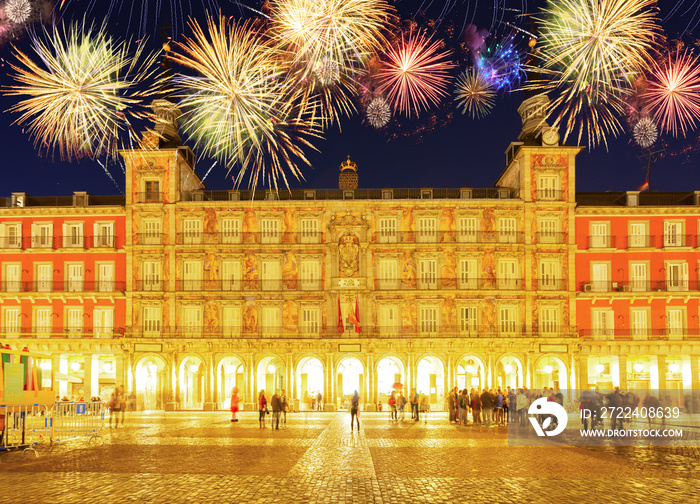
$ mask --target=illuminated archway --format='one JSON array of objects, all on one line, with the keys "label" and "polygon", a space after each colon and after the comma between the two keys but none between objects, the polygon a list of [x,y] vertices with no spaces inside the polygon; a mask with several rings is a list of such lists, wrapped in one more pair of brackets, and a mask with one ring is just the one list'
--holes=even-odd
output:
[{"label": "illuminated archway", "polygon": [[399,358],[392,356],[388,356],[379,360],[376,367],[377,379],[377,400],[386,404],[391,393],[394,389],[394,384],[399,383],[405,385],[404,380],[405,375],[404,370],[404,366],[402,362]]},{"label": "illuminated archway", "polygon": [[479,391],[486,387],[485,375],[486,371],[486,367],[484,361],[476,355],[468,354],[458,360],[457,371],[457,386],[460,391],[465,388],[469,389],[474,388]]},{"label": "illuminated archway", "polygon": [[258,363],[256,377],[256,388],[255,395],[256,399],[261,389],[265,391],[267,400],[270,401],[272,396],[277,391],[286,388],[285,383],[285,368],[281,359],[276,356],[266,356]]},{"label": "illuminated archway", "polygon": [[135,367],[135,381],[137,400],[137,409],[142,410],[163,410],[165,407],[165,391],[167,388],[167,380],[168,376],[166,363],[163,358],[157,355],[148,355],[141,358],[137,363]]},{"label": "illuminated archway", "polygon": [[568,389],[567,368],[564,362],[557,355],[546,355],[539,358],[535,365],[535,388],[538,389],[548,388],[559,389],[563,391]]},{"label": "illuminated archway", "polygon": [[242,360],[235,356],[226,356],[219,361],[216,374],[219,407],[225,410],[229,410],[232,392],[234,387],[239,388],[238,396],[242,402],[245,397],[245,384],[244,365]]},{"label": "illuminated archway", "polygon": [[512,389],[516,389],[524,386],[524,376],[522,363],[518,357],[510,354],[507,354],[500,357],[496,363],[496,386],[505,391],[509,387]]},{"label": "illuminated archway", "polygon": [[444,407],[444,397],[445,393],[444,386],[444,366],[442,361],[438,358],[434,356],[425,356],[417,363],[416,370],[416,389],[418,393],[428,398],[431,410],[442,410]]},{"label": "illuminated archway", "polygon": [[356,389],[361,397],[361,402],[367,399],[362,397],[364,388],[364,366],[358,358],[354,357],[345,357],[338,363],[337,370],[337,394],[341,407],[345,407]]},{"label": "illuminated archway", "polygon": [[322,394],[324,400],[326,400],[326,396],[324,384],[324,368],[320,359],[312,356],[308,356],[303,358],[297,365],[296,380],[296,397],[299,398],[301,408],[306,409],[311,409],[312,405],[312,397],[316,397],[318,393]]}]

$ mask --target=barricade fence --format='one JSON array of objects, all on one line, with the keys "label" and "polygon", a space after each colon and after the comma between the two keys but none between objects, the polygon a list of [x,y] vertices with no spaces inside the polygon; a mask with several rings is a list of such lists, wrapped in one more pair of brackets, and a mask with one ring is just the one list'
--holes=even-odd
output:
[{"label": "barricade fence", "polygon": [[95,442],[104,442],[100,434],[104,428],[105,413],[102,402],[98,401],[88,402],[59,402],[54,404],[51,410],[51,444],[52,448],[57,445],[73,439],[87,438],[88,444]]},{"label": "barricade fence", "polygon": [[50,438],[50,412],[45,405],[38,404],[30,405],[22,405],[0,404],[0,452],[15,450],[23,450],[23,457],[27,451],[31,451],[36,455],[36,445]]}]

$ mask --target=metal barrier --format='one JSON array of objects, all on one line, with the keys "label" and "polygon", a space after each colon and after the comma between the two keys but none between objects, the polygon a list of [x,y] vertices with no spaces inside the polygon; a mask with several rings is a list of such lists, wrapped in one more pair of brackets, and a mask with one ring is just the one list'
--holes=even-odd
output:
[{"label": "metal barrier", "polygon": [[89,444],[98,442],[105,443],[100,434],[104,428],[105,413],[101,401],[93,402],[59,402],[54,404],[51,410],[51,450],[55,446],[70,440],[78,439],[87,437]]},{"label": "metal barrier", "polygon": [[27,451],[32,451],[38,457],[35,446],[48,438],[50,423],[49,411],[46,406],[38,404],[30,405],[14,405],[0,404],[0,451],[7,451],[15,449],[23,449],[23,458]]}]

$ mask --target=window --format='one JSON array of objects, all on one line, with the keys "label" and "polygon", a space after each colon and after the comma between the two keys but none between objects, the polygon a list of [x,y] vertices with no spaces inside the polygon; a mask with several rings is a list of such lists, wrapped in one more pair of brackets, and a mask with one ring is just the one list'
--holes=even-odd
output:
[{"label": "window", "polygon": [[629,267],[629,272],[630,284],[629,289],[630,291],[639,292],[649,291],[648,268],[648,264],[644,262],[636,262],[634,263],[630,262]]},{"label": "window", "polygon": [[377,288],[382,290],[391,289],[398,289],[400,285],[400,277],[398,271],[399,267],[397,259],[383,258],[379,258],[377,265]]},{"label": "window", "polygon": [[64,223],[63,228],[63,247],[68,248],[82,248],[84,245],[84,238],[83,225],[82,221],[77,223]]},{"label": "window", "polygon": [[320,243],[319,220],[314,218],[304,218],[300,220],[301,235],[300,238],[301,238],[300,243]]},{"label": "window", "polygon": [[515,218],[499,218],[499,243],[516,243],[517,239],[517,223]]},{"label": "window", "polygon": [[71,307],[65,309],[65,321],[64,325],[65,331],[69,336],[78,336],[82,334],[83,330],[83,307]]},{"label": "window", "polygon": [[647,309],[630,309],[630,321],[631,333],[632,337],[637,337],[639,338],[648,336],[648,323],[649,313]]},{"label": "window", "polygon": [[161,307],[152,307],[148,306],[143,308],[143,315],[142,326],[144,334],[149,335],[160,335],[162,319],[162,311]]},{"label": "window", "polygon": [[113,308],[97,308],[93,310],[93,333],[95,337],[111,337],[114,332],[114,312]]},{"label": "window", "polygon": [[52,308],[44,307],[40,308],[35,308],[34,313],[34,330],[38,336],[49,336],[52,332],[52,320],[53,312]]},{"label": "window", "polygon": [[228,337],[239,337],[241,333],[241,308],[238,306],[226,306],[223,308],[222,327],[222,335]]},{"label": "window", "polygon": [[51,248],[53,245],[53,223],[34,223],[32,227],[32,248]]},{"label": "window", "polygon": [[538,190],[537,195],[540,200],[560,200],[559,179],[556,175],[540,175],[538,178]]},{"label": "window", "polygon": [[688,288],[688,264],[685,262],[671,262],[667,261],[665,264],[665,271],[666,289],[669,291],[686,291]]},{"label": "window", "polygon": [[399,311],[398,306],[383,304],[379,306],[378,314],[379,332],[381,336],[398,336],[400,332],[400,324]]},{"label": "window", "polygon": [[115,292],[114,263],[98,263],[95,265],[97,272],[97,292]]},{"label": "window", "polygon": [[594,337],[609,336],[614,334],[614,313],[612,309],[591,309],[592,329],[592,333]]},{"label": "window", "polygon": [[203,269],[202,262],[197,260],[187,260],[183,262],[183,286],[185,291],[193,291],[202,290],[202,283]]},{"label": "window", "polygon": [[21,228],[21,223],[5,223],[0,225],[0,248],[21,248],[22,243]]},{"label": "window", "polygon": [[161,284],[161,273],[162,267],[160,261],[146,260],[142,264],[142,275],[143,291],[162,291],[163,287]]},{"label": "window", "polygon": [[182,312],[182,322],[181,326],[185,336],[200,336],[202,328],[202,308],[197,306],[195,307],[187,306],[189,307],[183,307]]},{"label": "window", "polygon": [[558,220],[553,218],[544,218],[539,221],[539,243],[547,244],[560,243],[563,241],[560,237],[561,236],[558,231]]},{"label": "window", "polygon": [[437,219],[432,217],[421,217],[417,219],[417,241],[425,243],[432,243],[437,242]]},{"label": "window", "polygon": [[82,292],[84,289],[84,284],[83,263],[66,263],[65,266],[66,284],[64,289],[68,292]]},{"label": "window", "polygon": [[419,262],[419,289],[438,289],[437,274],[437,259],[421,259]]},{"label": "window", "polygon": [[4,292],[21,292],[21,264],[17,263],[5,263],[3,266],[3,274]]},{"label": "window", "polygon": [[420,328],[422,334],[431,335],[436,335],[438,331],[438,308],[433,306],[422,306],[419,313],[420,315]]},{"label": "window", "polygon": [[475,217],[460,217],[458,223],[458,241],[464,243],[474,243],[478,241],[478,219]]},{"label": "window", "polygon": [[611,246],[610,227],[610,222],[590,222],[590,237],[589,246],[592,248],[607,248]]},{"label": "window", "polygon": [[21,311],[19,307],[9,307],[3,309],[3,333],[8,336],[19,336],[21,331]]},{"label": "window", "polygon": [[282,283],[280,261],[278,260],[264,260],[261,264],[261,270],[262,290],[282,290]]},{"label": "window", "polygon": [[300,263],[300,286],[302,290],[319,290],[322,288],[321,281],[321,265],[320,260],[302,260]]},{"label": "window", "polygon": [[144,199],[143,201],[147,203],[152,202],[157,202],[161,201],[160,184],[160,180],[146,180],[144,183],[145,192],[144,190]]},{"label": "window", "polygon": [[685,334],[685,310],[681,308],[672,308],[668,307],[666,313],[666,327],[667,335],[672,336],[680,336]]},{"label": "window", "polygon": [[650,240],[648,231],[648,223],[646,222],[634,221],[636,222],[630,222],[629,225],[628,248],[650,247]]},{"label": "window", "polygon": [[227,260],[223,261],[222,260],[221,275],[222,290],[226,291],[241,290],[241,279],[242,275],[241,268],[241,262],[237,260]]},{"label": "window", "polygon": [[459,262],[459,289],[478,289],[477,259],[461,259]]},{"label": "window", "polygon": [[396,243],[398,240],[398,223],[396,218],[380,218],[378,221],[378,233],[377,237],[378,243]]},{"label": "window", "polygon": [[591,262],[591,290],[597,292],[606,292],[611,290],[610,275],[610,265],[606,262]]},{"label": "window", "polygon": [[303,335],[319,335],[320,331],[320,309],[313,307],[306,307],[301,309],[301,327]]},{"label": "window", "polygon": [[200,244],[202,241],[202,221],[199,219],[184,219],[183,222],[183,244]]},{"label": "window", "polygon": [[234,244],[241,243],[242,238],[241,231],[241,221],[238,219],[232,219],[228,218],[221,221],[221,239],[222,243],[227,244]]},{"label": "window", "polygon": [[664,224],[664,247],[673,247],[684,246],[683,226],[683,222],[665,221]]},{"label": "window", "polygon": [[51,292],[53,289],[53,267],[52,263],[35,263],[34,280],[34,290],[38,292]]},{"label": "window", "polygon": [[558,308],[552,307],[544,307],[540,309],[539,330],[541,334],[545,334],[550,335],[556,333],[558,330],[558,325],[559,312]]},{"label": "window", "polygon": [[262,319],[261,323],[262,335],[268,337],[279,336],[281,331],[281,309],[278,307],[266,306],[262,308]]},{"label": "window", "polygon": [[539,288],[543,290],[555,290],[562,287],[557,286],[559,273],[559,265],[557,260],[542,260],[540,263],[540,277]]},{"label": "window", "polygon": [[518,267],[517,260],[511,259],[502,259],[498,261],[498,275],[497,279],[498,283],[498,289],[515,289],[518,285]]},{"label": "window", "polygon": [[475,335],[478,333],[478,315],[476,306],[461,306],[459,311],[460,321],[459,319],[460,327],[460,331],[462,334]]},{"label": "window", "polygon": [[143,232],[141,236],[142,239],[140,243],[147,245],[153,245],[162,243],[161,232],[161,221],[149,219],[150,220],[144,220],[143,225]]},{"label": "window", "polygon": [[94,247],[114,247],[115,240],[114,223],[112,222],[98,222],[94,224]]},{"label": "window", "polygon": [[517,315],[517,309],[514,307],[499,307],[499,332],[502,334],[515,334],[517,330],[517,325],[516,321]]},{"label": "window", "polygon": [[280,242],[280,221],[276,219],[261,219],[260,225],[261,243],[268,244],[275,244]]}]

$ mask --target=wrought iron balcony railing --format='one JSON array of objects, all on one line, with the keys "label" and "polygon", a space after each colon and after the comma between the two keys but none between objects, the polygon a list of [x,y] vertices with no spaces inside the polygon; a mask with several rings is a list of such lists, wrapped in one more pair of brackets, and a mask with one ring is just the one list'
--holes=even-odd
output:
[{"label": "wrought iron balcony railing", "polygon": [[74,280],[52,281],[6,281],[0,282],[0,292],[8,293],[19,292],[60,292],[64,293],[69,292],[97,292],[112,293],[125,291],[126,287],[126,282],[122,281],[90,281]]},{"label": "wrought iron balcony railing", "polygon": [[18,249],[22,250],[33,249],[59,249],[63,248],[78,249],[95,249],[93,248],[108,249],[121,248],[123,245],[121,237],[116,235],[99,235],[95,236],[79,235],[71,236],[58,235],[54,236],[0,236],[0,249]]},{"label": "wrought iron balcony railing", "polygon": [[669,280],[641,280],[619,281],[593,281],[581,282],[579,285],[579,291],[584,292],[596,293],[605,292],[679,292],[696,291],[700,290],[700,283],[695,280],[688,280],[673,279]]},{"label": "wrought iron balcony railing", "polygon": [[700,329],[696,328],[689,329],[687,328],[682,329],[662,328],[640,329],[604,328],[588,328],[579,330],[579,337],[588,340],[671,340],[676,339],[680,340],[693,339],[700,339]]},{"label": "wrought iron balcony railing", "polygon": [[163,203],[163,192],[139,192],[136,199],[138,203]]},{"label": "wrought iron balcony railing", "polygon": [[49,327],[28,327],[10,328],[6,327],[0,328],[0,336],[7,338],[119,338],[124,336],[124,328],[111,328],[99,329],[84,327],[70,327],[53,326]]},{"label": "wrought iron balcony railing", "polygon": [[538,244],[563,244],[567,243],[567,233],[561,232],[536,232],[536,239]]}]

